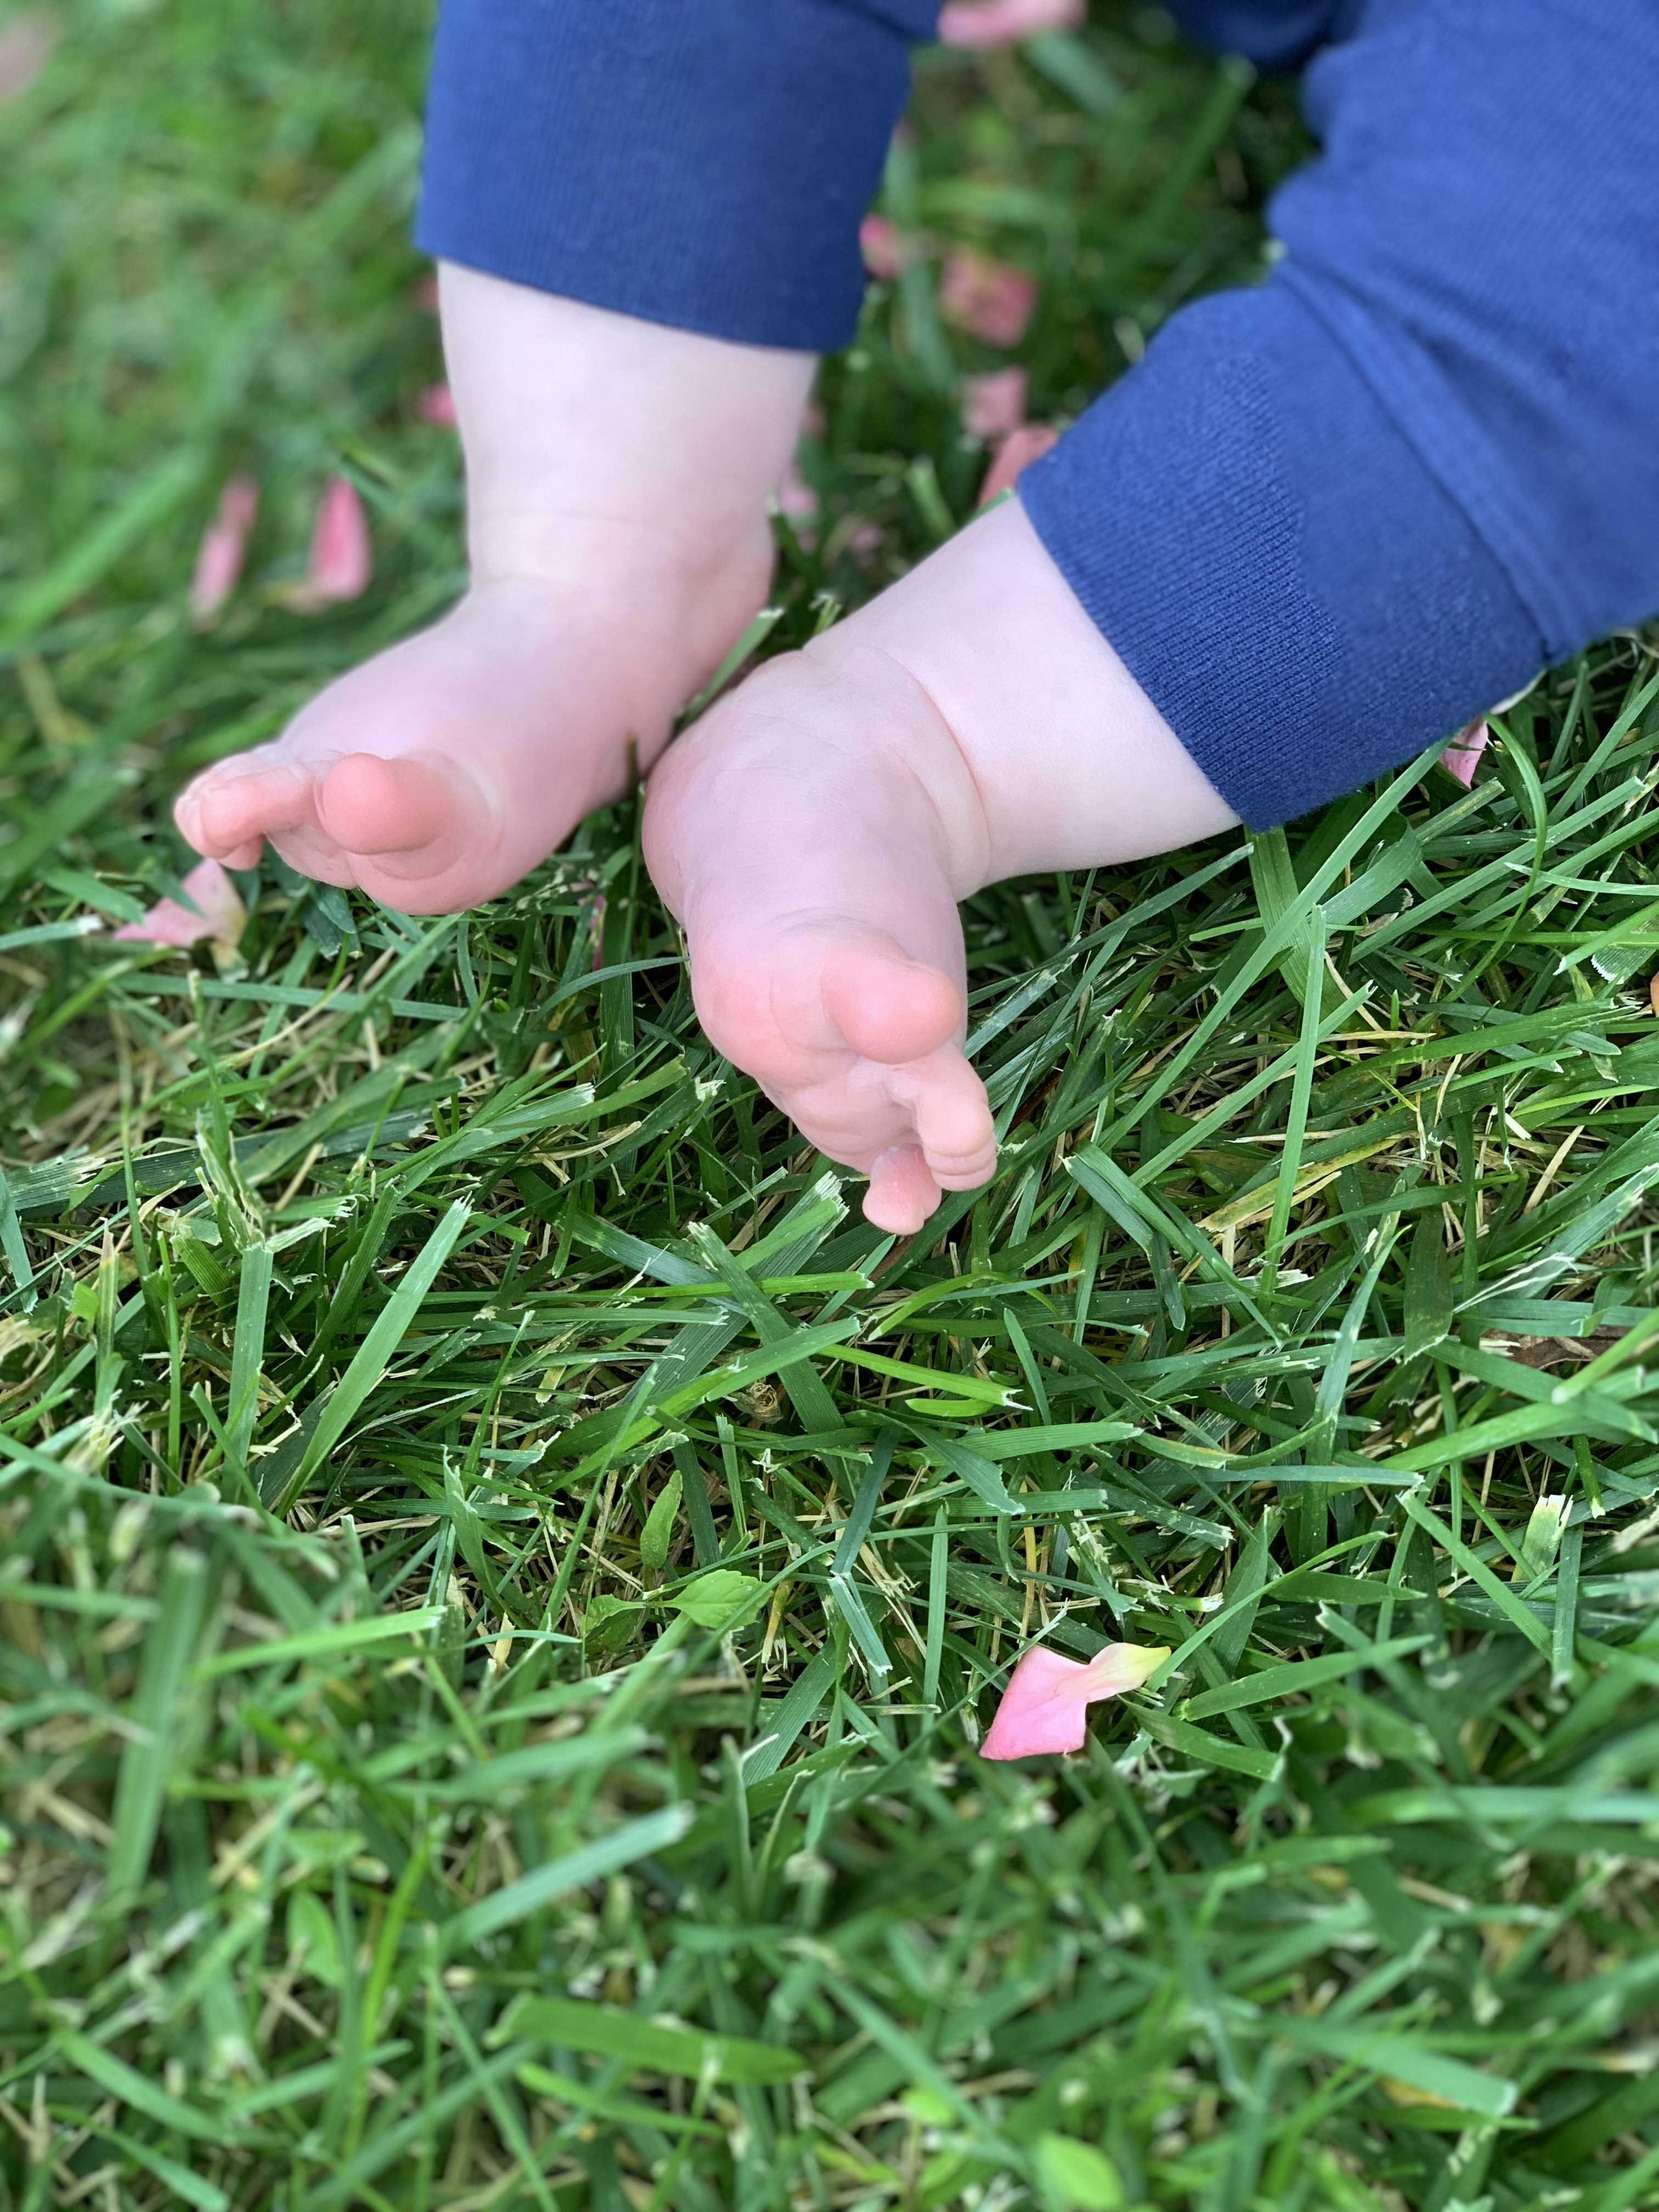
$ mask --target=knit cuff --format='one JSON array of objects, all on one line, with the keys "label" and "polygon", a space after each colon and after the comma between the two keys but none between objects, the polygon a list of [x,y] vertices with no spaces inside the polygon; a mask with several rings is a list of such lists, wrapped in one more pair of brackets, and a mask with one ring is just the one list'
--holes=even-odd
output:
[{"label": "knit cuff", "polygon": [[1201,301],[1170,323],[1139,365],[1092,406],[1049,455],[1022,476],[1019,495],[1033,525],[1080,600],[1214,787],[1251,828],[1266,828],[1306,811],[1395,766],[1529,681],[1546,657],[1542,637],[1497,559],[1419,457],[1324,325],[1280,283]]},{"label": "knit cuff", "polygon": [[888,139],[908,94],[907,33],[932,26],[936,0],[444,0],[434,50],[416,242],[424,252],[544,291],[726,339],[804,350],[831,350],[851,339],[863,297],[858,225],[879,182]]}]

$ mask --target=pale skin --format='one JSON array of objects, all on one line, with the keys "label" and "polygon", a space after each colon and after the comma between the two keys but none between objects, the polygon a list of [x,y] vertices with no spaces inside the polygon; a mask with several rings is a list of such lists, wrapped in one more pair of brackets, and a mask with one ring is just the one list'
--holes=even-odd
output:
[{"label": "pale skin", "polygon": [[763,604],[772,567],[768,501],[792,453],[814,359],[679,332],[447,266],[440,274],[444,339],[466,460],[471,586],[450,616],[331,685],[272,744],[208,770],[178,800],[178,824],[198,852],[247,866],[267,838],[294,867],[416,914],[457,910],[501,892],[558,846],[585,813],[625,793],[635,761],[649,776],[644,840],[653,878],[686,931],[697,1011],[709,1036],[830,1157],[868,1176],[867,1217],[897,1234],[919,1231],[945,1191],[978,1188],[994,1172],[995,1136],[982,1085],[965,1057],[965,968],[957,901],[1006,876],[1121,862],[1188,843],[1236,821],[1077,602],[1013,499],[987,513],[896,585],[804,650],[769,662],[664,753],[673,720]]}]

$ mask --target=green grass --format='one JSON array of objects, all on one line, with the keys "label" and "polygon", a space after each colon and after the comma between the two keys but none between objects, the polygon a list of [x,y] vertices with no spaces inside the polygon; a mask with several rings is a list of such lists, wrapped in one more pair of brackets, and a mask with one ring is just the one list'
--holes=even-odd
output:
[{"label": "green grass", "polygon": [[[82,929],[168,890],[183,860],[165,805],[185,769],[270,732],[319,682],[441,606],[461,574],[455,455],[414,413],[439,361],[405,240],[423,32],[385,1],[88,5],[46,81],[0,116],[0,1251],[1,2206],[674,2208],[1195,2207],[1195,2212],[1444,2212],[1659,2205],[1659,1794],[1656,1212],[1659,1046],[1644,988],[1658,908],[1659,659],[1626,636],[1550,675],[1509,714],[1471,795],[1425,763],[1279,836],[985,895],[969,914],[977,1053],[1006,1133],[1000,1179],[900,1248],[701,1036],[624,809],[485,912],[413,924],[266,867],[238,964],[118,946]],[[1182,298],[1259,267],[1261,195],[1301,151],[1291,99],[1180,51],[1158,15],[1107,5],[1082,44],[925,67],[890,211],[1029,262],[1045,286],[1026,357],[1039,413],[1077,409]],[[824,373],[821,550],[785,544],[775,645],[871,591],[968,511],[984,457],[957,432],[947,376],[991,362],[941,332],[921,276]],[[1082,1756],[994,1768],[973,1750],[1012,1657],[1036,1634],[1079,1656],[1115,1638],[1176,1647],[1146,1692],[1103,1709]],[[328,470],[349,471],[373,507],[381,574],[367,602],[306,619],[276,605]],[[180,618],[194,535],[233,465],[265,484],[253,583],[210,636]]]}]

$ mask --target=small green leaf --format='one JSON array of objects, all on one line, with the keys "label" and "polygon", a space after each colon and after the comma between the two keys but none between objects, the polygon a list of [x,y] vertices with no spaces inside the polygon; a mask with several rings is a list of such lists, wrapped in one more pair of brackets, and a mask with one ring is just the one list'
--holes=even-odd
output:
[{"label": "small green leaf", "polygon": [[335,1990],[341,1986],[341,1964],[337,1935],[334,1921],[317,1895],[308,1889],[297,1888],[290,1894],[287,1913],[287,1939],[292,1960],[303,1962],[300,1970]]},{"label": "small green leaf", "polygon": [[1530,1514],[1522,1541],[1521,1554],[1516,1566],[1514,1579],[1527,1582],[1548,1571],[1556,1559],[1569,1504],[1564,1496],[1545,1494],[1536,1501]]},{"label": "small green leaf", "polygon": [[940,2128],[951,2125],[957,2117],[954,2108],[935,2091],[927,2086],[915,2086],[906,2090],[899,2100],[919,2124],[929,2127]]},{"label": "small green leaf", "polygon": [[754,1577],[733,1570],[719,1569],[702,1575],[675,1595],[672,1601],[697,1626],[712,1630],[724,1630],[734,1627],[752,1611],[763,1595],[763,1584]]},{"label": "small green leaf", "polygon": [[1109,2156],[1093,2146],[1056,2134],[1046,2134],[1039,2139],[1036,2161],[1041,2185],[1053,2212],[1121,2212],[1129,2201],[1116,2167]]},{"label": "small green leaf", "polygon": [[640,1547],[641,1563],[647,1571],[656,1576],[663,1572],[672,1545],[682,1496],[682,1479],[678,1471],[672,1474],[651,1508],[641,1532]]},{"label": "small green leaf", "polygon": [[583,1616],[582,1632],[584,1643],[603,1650],[618,1649],[626,1638],[629,1619],[634,1609],[626,1601],[602,1592],[588,1601]]}]

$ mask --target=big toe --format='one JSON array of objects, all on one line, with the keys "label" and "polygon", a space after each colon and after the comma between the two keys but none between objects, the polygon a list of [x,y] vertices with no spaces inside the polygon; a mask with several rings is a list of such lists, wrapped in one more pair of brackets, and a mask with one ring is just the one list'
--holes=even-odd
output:
[{"label": "big toe", "polygon": [[957,1034],[963,1018],[963,1000],[957,987],[940,968],[909,958],[896,947],[865,939],[836,948],[824,960],[821,987],[824,1008],[852,1048],[869,1059],[893,1066],[923,1058],[941,1048]]},{"label": "big toe", "polygon": [[463,842],[476,810],[473,793],[461,774],[447,763],[423,757],[388,758],[362,752],[343,757],[331,766],[319,792],[318,813],[322,826],[345,850],[389,860],[398,856],[424,860],[423,873],[443,864],[448,847]]}]

